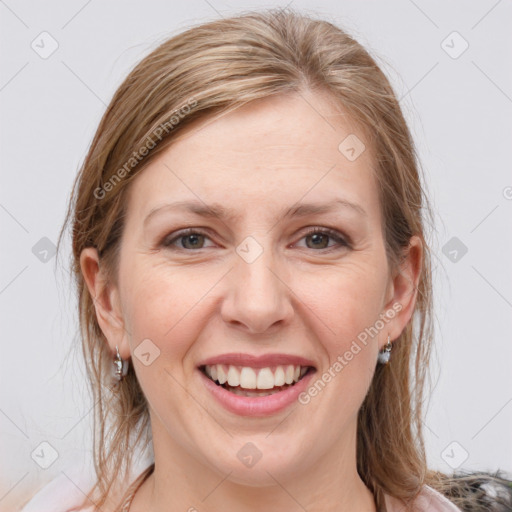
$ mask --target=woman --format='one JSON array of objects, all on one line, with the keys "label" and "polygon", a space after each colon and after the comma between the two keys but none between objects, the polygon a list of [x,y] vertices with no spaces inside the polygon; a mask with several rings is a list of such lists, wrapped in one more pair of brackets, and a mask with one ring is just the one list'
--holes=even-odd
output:
[{"label": "woman", "polygon": [[[95,398],[95,461],[98,483],[74,509],[111,511],[212,510],[405,511],[510,510],[502,479],[482,476],[450,477],[427,469],[422,436],[422,400],[432,333],[431,267],[422,214],[428,211],[411,137],[389,82],[365,49],[337,27],[290,11],[274,10],[225,19],[195,27],[165,42],[135,67],[115,94],[103,118],[75,184],[67,219],[73,226],[73,267],[77,282],[84,353]],[[133,481],[129,475],[135,448],[151,444],[155,461]]]}]

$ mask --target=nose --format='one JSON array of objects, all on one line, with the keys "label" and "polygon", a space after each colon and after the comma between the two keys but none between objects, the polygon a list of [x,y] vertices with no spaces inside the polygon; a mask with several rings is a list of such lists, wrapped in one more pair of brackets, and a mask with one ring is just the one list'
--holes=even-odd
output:
[{"label": "nose", "polygon": [[282,327],[289,323],[293,315],[293,307],[291,300],[293,293],[286,284],[286,277],[282,269],[278,269],[270,250],[263,250],[262,254],[254,261],[248,262],[236,254],[235,267],[228,275],[229,279],[228,290],[221,309],[223,320],[227,323],[255,334],[265,333],[278,325]]}]

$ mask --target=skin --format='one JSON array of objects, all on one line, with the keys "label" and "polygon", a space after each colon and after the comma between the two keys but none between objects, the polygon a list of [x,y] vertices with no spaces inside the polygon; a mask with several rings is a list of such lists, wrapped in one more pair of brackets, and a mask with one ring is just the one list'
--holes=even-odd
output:
[{"label": "skin", "polygon": [[[364,142],[364,134],[322,92],[302,92],[259,100],[213,121],[207,118],[195,123],[139,175],[130,189],[117,284],[105,285],[95,249],[89,247],[81,254],[81,269],[95,301],[97,317],[113,355],[117,344],[123,359],[130,358],[149,404],[156,468],[135,496],[130,511],[202,510],[232,512],[299,510],[318,511],[377,511],[372,495],[356,471],[356,416],[372,380],[378,352],[388,339],[395,340],[412,317],[421,262],[421,243],[414,236],[399,272],[392,272],[386,258],[377,188],[372,169],[373,158],[370,146],[352,163],[337,149],[341,141],[354,132]],[[216,403],[204,386],[196,366],[207,357],[230,352],[295,354],[313,359],[319,376],[349,349],[355,337],[398,302],[402,308],[307,405],[296,404],[270,417],[245,417],[230,413]],[[151,209],[172,201],[199,199],[209,205],[214,202],[234,209],[239,218],[205,218],[183,211],[160,210],[144,227],[143,222]],[[304,202],[324,203],[340,196],[363,207],[366,215],[341,207],[331,212],[278,220],[282,210]],[[235,251],[248,235],[254,237],[264,251],[250,264]],[[159,348],[161,354],[146,367],[133,352],[145,338]],[[263,455],[250,469],[240,462],[236,453],[251,441]],[[305,236],[306,227],[337,229],[341,237],[350,239],[349,247],[330,237]],[[205,238],[175,238],[177,231],[188,227],[208,229]],[[175,241],[168,248],[160,244],[164,238]]]}]

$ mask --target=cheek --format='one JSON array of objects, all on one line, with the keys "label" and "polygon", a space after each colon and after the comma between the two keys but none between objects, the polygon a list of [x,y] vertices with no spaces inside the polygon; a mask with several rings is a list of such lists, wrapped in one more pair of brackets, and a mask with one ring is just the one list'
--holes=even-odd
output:
[{"label": "cheek", "polygon": [[207,294],[218,279],[213,274],[200,271],[188,272],[164,265],[154,264],[134,264],[127,275],[129,283],[124,290],[125,296],[124,317],[129,323],[128,327],[131,337],[132,351],[144,340],[149,339],[157,346],[161,353],[172,355],[167,361],[181,363],[181,357],[187,350],[196,330],[200,327],[198,320],[205,313],[204,308],[207,303]]},{"label": "cheek", "polygon": [[318,279],[303,281],[303,289],[314,309],[330,328],[330,333],[338,343],[346,343],[364,329],[374,324],[383,310],[386,284],[386,276],[379,270],[380,264],[348,264],[326,275],[322,275],[321,286],[318,286]]},{"label": "cheek", "polygon": [[[316,294],[318,301],[314,306],[318,315],[329,328],[322,331],[326,334],[320,340],[326,355],[328,367],[323,370],[329,374],[322,380],[332,382],[332,386],[328,385],[332,391],[331,399],[340,406],[339,415],[350,415],[357,410],[367,391],[374,373],[378,349],[377,339],[386,335],[386,327],[382,330],[375,329],[376,325],[381,326],[379,320],[383,311],[386,282],[386,276],[381,269],[386,266],[376,263],[363,265],[349,265],[332,273],[323,282],[327,283]],[[343,395],[343,405],[338,401],[339,395]]]},{"label": "cheek", "polygon": [[207,291],[212,288],[218,279],[214,276],[198,273],[185,272],[155,264],[148,266],[141,265],[130,267],[129,282],[124,291],[124,317],[129,323],[129,330],[132,359],[138,379],[149,403],[154,411],[165,411],[172,416],[179,414],[180,408],[190,400],[190,410],[194,410],[194,405],[189,396],[183,393],[182,383],[186,380],[189,368],[186,367],[187,355],[199,335],[208,316],[205,308],[208,304]]},{"label": "cheek", "polygon": [[[159,261],[158,257],[148,257],[143,255],[126,264],[123,312],[124,317],[127,322],[131,340],[131,348],[135,360],[145,344],[159,355],[149,367],[145,367],[140,361],[134,360],[141,380],[145,380],[147,374],[154,378],[157,372],[159,379],[169,379],[169,373],[181,380],[192,370],[187,355],[209,322],[215,309],[213,301],[218,299],[215,294],[216,288],[225,272],[224,267],[213,271],[210,265],[202,267],[197,265],[179,269],[163,259]],[[146,368],[151,368],[151,372],[147,373]]]}]

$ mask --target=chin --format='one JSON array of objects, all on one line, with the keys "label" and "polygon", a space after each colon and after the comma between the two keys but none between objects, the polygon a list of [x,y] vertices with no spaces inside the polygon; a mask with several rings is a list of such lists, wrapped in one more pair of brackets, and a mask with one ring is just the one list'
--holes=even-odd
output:
[{"label": "chin", "polygon": [[305,460],[303,456],[291,454],[286,455],[281,453],[277,454],[275,449],[271,448],[267,440],[267,447],[260,449],[256,448],[255,443],[249,442],[243,445],[241,449],[233,453],[233,457],[227,457],[229,452],[224,451],[224,456],[222,461],[216,460],[214,464],[216,471],[225,477],[230,481],[241,485],[253,487],[262,487],[272,485],[276,485],[276,480],[280,482],[288,480],[292,478],[298,473],[306,469],[298,465]]}]

